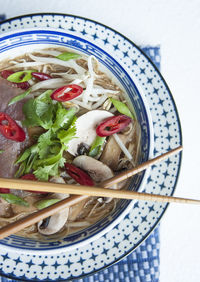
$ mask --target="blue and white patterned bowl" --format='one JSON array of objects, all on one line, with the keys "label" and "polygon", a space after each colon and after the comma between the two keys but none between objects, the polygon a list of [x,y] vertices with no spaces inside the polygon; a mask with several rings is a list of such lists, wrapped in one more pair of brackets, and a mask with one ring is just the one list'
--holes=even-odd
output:
[{"label": "blue and white patterned bowl", "polygon": [[[84,34],[81,36],[74,35],[68,32],[50,28],[44,29],[26,29],[3,34],[0,38],[0,60],[7,58],[13,58],[26,52],[43,48],[63,46],[88,55],[94,55],[108,71],[111,76],[115,77],[120,85],[125,91],[136,112],[137,118],[141,127],[141,154],[139,162],[144,162],[152,156],[153,144],[153,129],[151,115],[145,98],[142,91],[138,91],[134,81],[134,75],[130,76],[120,63],[121,59],[116,48],[115,52],[112,50],[107,50],[98,44],[98,40],[95,45],[93,40],[89,41],[84,38]],[[36,251],[52,252],[59,249],[61,251],[74,249],[90,242],[98,239],[120,222],[133,206],[135,201],[128,201],[122,200],[117,204],[117,208],[110,215],[89,227],[83,230],[70,235],[63,239],[53,242],[42,242],[19,237],[14,235],[4,239],[0,243],[1,248],[16,248],[21,251],[30,253]],[[143,190],[149,170],[147,171],[134,176],[129,187],[132,190]],[[124,51],[124,61],[129,54]],[[103,41],[106,45],[107,38]],[[115,40],[114,35],[112,40]]]},{"label": "blue and white patterned bowl", "polygon": [[[3,241],[0,247],[0,274],[15,280],[26,281],[71,281],[94,273],[107,267],[120,260],[139,246],[153,230],[162,217],[168,205],[164,203],[158,203],[139,201],[134,203],[134,206],[118,224],[98,239],[72,250],[63,248],[63,253],[59,247],[60,242],[57,242],[57,248],[43,252],[31,252],[33,242],[24,241],[24,243],[14,236],[10,237],[8,241]],[[166,83],[156,66],[159,66],[160,59],[159,52],[157,47],[153,48],[149,47],[140,49],[131,41],[123,35],[116,31],[100,23],[84,18],[71,15],[61,14],[43,14],[38,14],[26,15],[4,21],[0,25],[0,34],[5,35],[7,32],[22,31],[27,28],[38,28],[42,29],[46,28],[57,29],[62,32],[82,38],[96,45],[109,54],[120,64],[133,80],[140,92],[145,96],[149,106],[153,123],[154,135],[154,156],[158,156],[173,148],[182,144],[181,126],[178,114],[174,100]],[[173,156],[162,162],[152,167],[145,186],[143,192],[165,195],[173,195],[176,185],[180,170],[181,158],[181,154]],[[150,244],[142,255],[143,259],[147,257],[147,253],[155,257],[156,255]],[[138,272],[137,265],[133,264],[134,272]],[[24,253],[23,244],[25,249],[30,249],[30,253]],[[146,270],[144,265],[143,275],[147,274]],[[156,65],[154,65],[148,57],[152,58]],[[11,247],[10,242],[14,243],[16,247]],[[153,264],[150,270],[153,274]],[[142,278],[137,275],[136,280]]]}]

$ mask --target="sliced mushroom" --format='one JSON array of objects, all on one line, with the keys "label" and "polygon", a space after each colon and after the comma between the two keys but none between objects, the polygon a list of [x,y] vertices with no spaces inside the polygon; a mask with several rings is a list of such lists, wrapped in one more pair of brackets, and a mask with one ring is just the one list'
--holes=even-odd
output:
[{"label": "sliced mushroom", "polygon": [[[60,212],[53,215],[39,222],[37,226],[38,226],[38,232],[44,235],[51,235],[56,233],[60,231],[63,227],[67,221],[69,212],[69,208],[66,208]],[[62,199],[60,200],[70,197],[68,196],[70,195],[66,194],[53,193],[52,195],[47,198],[50,199]],[[54,176],[56,177],[52,177],[50,181],[52,182],[59,183],[65,183],[65,182],[62,177]]]},{"label": "sliced mushroom", "polygon": [[[95,182],[101,182],[110,178],[114,176],[114,174],[112,170],[106,165],[99,161],[93,158],[87,156],[83,156],[83,155],[75,158],[73,162],[74,165],[82,169],[88,173]],[[118,185],[115,185],[109,188],[115,189],[118,189],[117,186]],[[111,201],[112,198],[106,198],[105,201],[107,202]]]},{"label": "sliced mushroom", "polygon": [[91,146],[97,135],[96,134],[96,127],[100,122],[109,117],[113,116],[113,114],[107,111],[101,110],[92,110],[83,115],[78,118],[75,124],[76,128],[76,138],[73,138],[68,144],[68,152],[73,155],[76,156],[79,145],[82,143],[86,144],[87,146]]},{"label": "sliced mushroom", "polygon": [[114,176],[114,174],[110,168],[106,165],[99,161],[93,158],[88,156],[83,155],[77,157],[73,160],[73,164],[78,167],[82,169],[88,173],[95,182],[101,182]]},{"label": "sliced mushroom", "polygon": [[[69,208],[67,208],[58,213],[55,214],[37,223],[39,233],[43,234],[44,235],[51,235],[56,233],[60,231],[64,226],[67,221],[69,212]],[[70,196],[66,194],[53,193],[50,198],[57,199],[61,199],[61,200],[66,198]]]},{"label": "sliced mushroom", "polygon": [[2,198],[0,198],[0,217],[7,217],[11,216],[12,213],[11,204],[10,204]]},{"label": "sliced mushroom", "polygon": [[[110,136],[106,145],[100,158],[101,163],[102,162],[111,168],[111,169],[116,170],[119,162],[121,151],[121,149],[116,142],[113,136]],[[127,136],[122,134],[118,134],[118,135],[123,143],[125,143],[127,139]]]}]

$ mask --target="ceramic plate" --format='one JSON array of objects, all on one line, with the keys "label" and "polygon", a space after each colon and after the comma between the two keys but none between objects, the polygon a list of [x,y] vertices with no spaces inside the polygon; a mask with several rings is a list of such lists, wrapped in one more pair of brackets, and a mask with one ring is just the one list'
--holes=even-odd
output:
[{"label": "ceramic plate", "polygon": [[[46,28],[63,29],[68,33],[72,35],[77,36],[97,45],[108,53],[112,52],[113,58],[117,60],[132,78],[140,92],[145,96],[150,108],[154,130],[154,156],[159,155],[181,144],[182,140],[181,135],[181,129],[178,115],[174,101],[169,89],[160,73],[150,60],[146,56],[136,45],[119,33],[112,29],[94,21],[70,15],[52,14],[38,14],[19,17],[6,21],[0,24],[0,33],[27,28]],[[58,253],[49,251],[45,254],[27,254],[11,251],[1,250],[0,259],[0,274],[11,278],[26,281],[53,281],[57,280],[62,281],[78,278],[89,275],[106,267],[121,259],[136,248],[151,232],[158,223],[166,209],[167,205],[158,203],[140,201],[135,203],[133,208],[118,225],[97,240],[77,249],[62,253],[58,249]],[[181,157],[181,153],[168,159],[160,164],[152,166],[144,191],[150,193],[165,195],[172,195],[175,189],[180,167]]]}]

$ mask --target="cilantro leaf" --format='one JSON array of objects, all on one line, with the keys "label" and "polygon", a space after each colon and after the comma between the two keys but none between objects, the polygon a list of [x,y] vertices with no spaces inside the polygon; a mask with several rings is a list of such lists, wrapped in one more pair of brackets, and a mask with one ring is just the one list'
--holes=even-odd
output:
[{"label": "cilantro leaf", "polygon": [[23,122],[23,125],[27,127],[36,126],[40,126],[47,130],[51,127],[53,123],[53,119],[55,108],[55,106],[52,101],[50,97],[51,92],[53,91],[49,90],[47,91],[46,91],[38,97],[34,99],[31,99],[26,102],[23,107],[23,112],[26,118]]},{"label": "cilantro leaf", "polygon": [[23,106],[23,112],[26,118],[23,122],[23,125],[27,127],[35,126],[39,126],[41,125],[41,121],[37,114],[36,113],[36,108],[35,101],[32,97],[32,99],[29,99]]},{"label": "cilantro leaf", "polygon": [[68,110],[66,110],[59,102],[58,104],[58,108],[56,112],[56,118],[54,123],[52,127],[53,130],[55,131],[61,128],[68,128],[71,124],[73,120],[76,111],[75,107],[73,107]]},{"label": "cilantro leaf", "polygon": [[54,142],[50,139],[54,136],[52,136],[52,131],[50,128],[49,130],[41,135],[40,136],[38,139],[38,140],[39,155],[40,159],[46,158],[50,151],[50,146],[54,144]]},{"label": "cilantro leaf", "polygon": [[48,165],[47,167],[47,165],[43,167],[38,167],[38,169],[34,171],[34,174],[38,180],[47,181],[48,181],[49,177],[50,176],[54,176],[58,174],[58,164],[56,163],[57,164]]},{"label": "cilantro leaf", "polygon": [[59,167],[63,167],[65,162],[66,162],[65,158],[61,157],[56,163],[49,165],[41,166],[37,168],[38,169],[34,171],[34,174],[38,180],[47,181],[48,181],[49,177],[50,176],[54,176],[58,175],[58,169]]},{"label": "cilantro leaf", "polygon": [[75,123],[77,119],[78,118],[74,117],[73,121],[69,129],[67,130],[62,129],[58,132],[57,136],[64,145],[68,144],[68,143],[71,139],[75,138],[76,132],[76,128]]},{"label": "cilantro leaf", "polygon": [[64,151],[64,147],[62,146],[59,152],[55,155],[50,154],[45,158],[38,160],[35,161],[34,167],[37,167],[45,165],[47,166],[53,164],[54,164],[59,161],[62,157],[63,151]]}]

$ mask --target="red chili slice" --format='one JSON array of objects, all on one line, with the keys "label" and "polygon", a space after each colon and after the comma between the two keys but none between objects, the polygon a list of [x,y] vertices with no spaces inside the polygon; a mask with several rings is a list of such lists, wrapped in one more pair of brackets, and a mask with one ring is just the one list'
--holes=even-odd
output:
[{"label": "red chili slice", "polygon": [[117,115],[119,116],[110,117],[106,119],[101,123],[100,123],[96,129],[96,132],[98,136],[103,137],[109,136],[114,134],[115,133],[119,132],[125,128],[132,120],[131,118],[125,115]]},{"label": "red chili slice", "polygon": [[10,189],[4,188],[0,188],[0,193],[7,194],[11,193],[10,192]]},{"label": "red chili slice", "polygon": [[65,163],[66,172],[78,183],[82,185],[90,186],[94,186],[94,183],[92,179],[86,172],[75,166],[71,164],[67,163]]},{"label": "red chili slice", "polygon": [[[25,82],[18,83],[10,82],[10,83],[17,86],[19,88],[24,89],[22,90],[27,90],[30,86],[30,85],[27,81]],[[8,70],[4,70],[1,72],[1,76],[5,79],[7,79],[10,75],[14,73],[14,71]]]},{"label": "red chili slice", "polygon": [[14,73],[14,71],[8,70],[4,70],[1,72],[1,76],[5,79],[7,79],[10,75]]},{"label": "red chili slice", "polygon": [[32,76],[41,81],[50,79],[53,78],[49,75],[44,73],[38,72],[32,72]]},{"label": "red chili slice", "polygon": [[0,132],[5,138],[13,140],[13,141],[22,142],[25,140],[26,136],[24,131],[10,116],[3,112],[0,112]]},{"label": "red chili slice", "polygon": [[[63,102],[71,100],[75,98],[81,94],[82,94],[83,90],[83,88],[78,85],[74,84],[70,84],[56,90],[51,94],[51,98],[60,102]],[[70,88],[69,91],[65,92],[68,88]]]},{"label": "red chili slice", "polygon": [[[22,175],[21,179],[28,180],[37,181],[37,179],[34,174],[27,174],[23,176]],[[47,194],[48,192],[37,191],[27,190],[26,191],[34,193]]]}]

